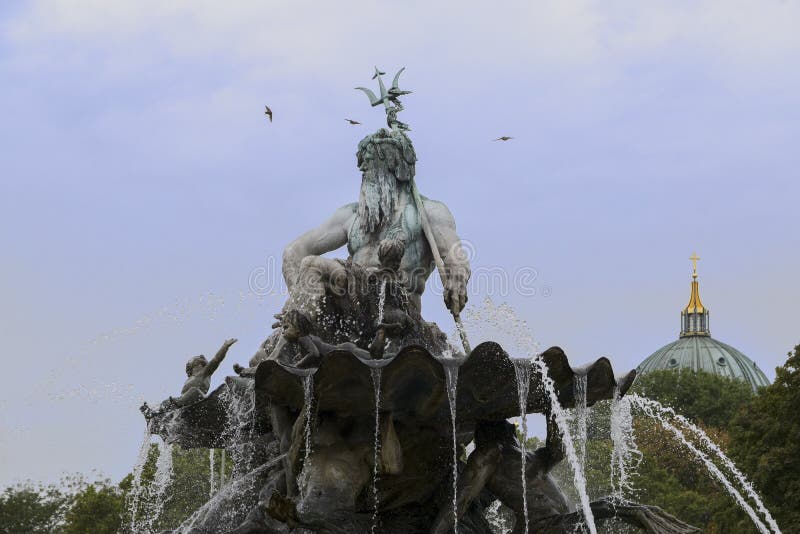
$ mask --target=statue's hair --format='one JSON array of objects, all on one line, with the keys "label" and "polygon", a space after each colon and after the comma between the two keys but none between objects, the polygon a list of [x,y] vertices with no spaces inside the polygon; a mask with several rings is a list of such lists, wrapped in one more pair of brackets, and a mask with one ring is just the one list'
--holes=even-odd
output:
[{"label": "statue's hair", "polygon": [[185,367],[187,375],[191,375],[191,370],[196,364],[201,363],[205,366],[208,362],[204,355],[199,355],[193,357],[188,360]]},{"label": "statue's hair", "polygon": [[360,167],[367,153],[372,152],[394,175],[397,180],[407,182],[415,176],[415,165],[417,158],[410,138],[402,131],[381,128],[376,132],[367,136],[359,142],[357,153],[357,162]]}]

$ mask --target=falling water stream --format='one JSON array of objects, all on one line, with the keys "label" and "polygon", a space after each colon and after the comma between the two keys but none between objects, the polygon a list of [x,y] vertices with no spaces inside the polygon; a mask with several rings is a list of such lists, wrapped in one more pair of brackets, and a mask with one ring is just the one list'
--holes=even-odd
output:
[{"label": "falling water stream", "polygon": [[373,468],[373,489],[374,507],[372,520],[371,533],[375,534],[377,530],[379,505],[378,484],[380,457],[380,403],[381,381],[381,368],[371,368],[371,374],[375,398],[375,422],[374,445]]},{"label": "falling water stream", "polygon": [[[130,519],[129,527],[132,532],[141,533],[152,532],[155,525],[162,512],[165,503],[164,496],[173,476],[173,458],[171,445],[161,442],[157,445],[156,470],[152,482],[145,486],[142,479],[152,446],[150,432],[146,429],[139,451],[136,464],[133,470],[133,479],[128,504]],[[143,517],[139,517],[141,511]]]},{"label": "falling water stream", "polygon": [[635,443],[633,431],[633,419],[629,397],[620,397],[619,389],[615,387],[611,406],[610,423],[610,432],[613,445],[611,459],[610,481],[612,490],[611,499],[615,502],[621,503],[625,501],[625,492],[632,492],[633,488],[630,479],[630,474],[641,459],[642,455]]},{"label": "falling water stream", "polygon": [[[254,380],[249,380],[243,385],[240,379],[227,383],[227,388],[219,397],[224,403],[226,418],[222,438],[226,445],[220,454],[225,456],[229,453],[235,467],[248,465],[251,458],[252,448],[248,446],[248,439],[252,434],[255,417],[255,397]],[[220,467],[220,488],[224,480],[225,461],[223,456]]]},{"label": "falling water stream", "polygon": [[225,471],[227,458],[226,450],[222,449],[220,454],[221,458],[220,460],[219,479],[219,487],[222,488],[225,486],[225,479],[226,475]]},{"label": "falling water stream", "polygon": [[311,437],[312,427],[311,423],[313,394],[313,374],[309,374],[303,378],[304,392],[305,416],[305,445],[304,468],[307,463],[312,450]]},{"label": "falling water stream", "polygon": [[[645,414],[659,423],[668,430],[702,462],[708,470],[726,489],[751,519],[756,526],[762,533],[767,534],[771,532],[780,533],[780,529],[770,513],[766,508],[751,484],[744,475],[711,439],[698,427],[671,409],[654,400],[631,394],[626,397]],[[765,517],[770,526],[771,530],[765,526],[758,515],[725,475],[707,455],[693,444],[678,427],[672,424],[669,420],[674,420],[690,430],[704,445],[720,458],[724,465],[734,476],[748,495],[756,504],[759,510]]]},{"label": "falling water stream", "polygon": [[532,360],[540,375],[544,389],[549,398],[551,409],[551,416],[555,417],[568,460],[572,468],[574,485],[579,494],[581,508],[587,526],[591,534],[596,534],[597,531],[587,492],[583,467],[577,455],[572,437],[569,431],[569,421],[566,413],[559,402],[554,383],[548,372],[547,364],[541,356],[537,356]]},{"label": "falling water stream", "polygon": [[494,534],[508,534],[511,532],[511,528],[507,521],[500,513],[500,509],[502,505],[501,500],[495,500],[486,508],[485,518],[490,525]]},{"label": "falling water stream", "polygon": [[132,531],[137,532],[137,519],[139,503],[143,493],[142,480],[142,476],[145,465],[147,461],[151,442],[151,435],[148,428],[145,427],[144,435],[139,450],[136,463],[133,470],[133,477],[132,486],[129,499],[130,525]]},{"label": "falling water stream", "polygon": [[583,374],[574,376],[573,389],[575,406],[574,408],[575,414],[576,438],[578,449],[578,457],[585,473],[586,459],[587,429],[587,417],[588,413],[587,402],[587,375]]},{"label": "falling water stream", "polygon": [[458,534],[457,486],[458,473],[457,456],[456,412],[458,373],[458,361],[451,358],[443,359],[446,381],[446,386],[449,405],[452,427],[453,476],[453,526],[454,534]]},{"label": "falling water stream", "polygon": [[528,360],[513,360],[513,364],[516,378],[519,408],[522,427],[522,439],[520,440],[521,452],[521,478],[523,509],[525,529],[524,532],[528,533],[529,522],[529,518],[527,502],[527,488],[526,467],[527,453],[526,449],[527,433],[527,400],[529,391],[531,372],[531,362]]},{"label": "falling water stream", "polygon": [[156,463],[156,471],[150,492],[149,498],[152,508],[149,510],[146,524],[148,532],[152,531],[163,510],[165,502],[164,496],[173,476],[173,455],[172,446],[163,442],[159,444],[159,454]]},{"label": "falling water stream", "polygon": [[215,449],[211,448],[209,451],[209,497],[213,496],[215,492],[215,480],[216,476],[215,467]]},{"label": "falling water stream", "polygon": [[386,295],[386,287],[387,281],[384,277],[381,281],[379,289],[378,315],[377,320],[377,325],[380,325],[383,321],[384,315],[384,311]]}]

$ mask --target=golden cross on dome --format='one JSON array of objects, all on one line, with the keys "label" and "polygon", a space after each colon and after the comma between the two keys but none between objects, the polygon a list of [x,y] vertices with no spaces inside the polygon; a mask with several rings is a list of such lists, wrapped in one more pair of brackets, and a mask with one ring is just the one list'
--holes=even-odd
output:
[{"label": "golden cross on dome", "polygon": [[693,278],[697,278],[697,271],[696,269],[697,265],[697,261],[701,259],[701,258],[697,256],[696,252],[693,252],[692,256],[689,258],[693,263],[693,275],[692,273]]}]

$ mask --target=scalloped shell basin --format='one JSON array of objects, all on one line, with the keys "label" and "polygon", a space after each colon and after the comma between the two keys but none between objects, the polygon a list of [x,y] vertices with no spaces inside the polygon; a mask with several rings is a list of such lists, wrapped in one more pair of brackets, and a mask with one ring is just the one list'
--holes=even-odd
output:
[{"label": "scalloped shell basin", "polygon": [[[458,366],[456,411],[459,433],[470,431],[478,421],[500,420],[520,416],[514,361],[498,343],[484,342],[476,347],[468,357],[438,358],[421,346],[406,346],[394,356],[379,360],[363,359],[347,351],[335,351],[326,356],[318,368],[296,368],[271,360],[260,363],[255,376],[255,422],[267,420],[268,406],[278,404],[299,412],[304,406],[304,376],[313,375],[315,405],[318,411],[332,412],[341,417],[374,417],[375,401],[371,370],[381,368],[380,410],[391,414],[395,422],[418,428],[425,426],[448,428],[450,415],[445,372],[445,366]],[[161,414],[150,421],[150,429],[170,443],[178,443],[185,447],[223,447],[229,445],[223,435],[229,418],[225,398],[228,394],[241,395],[247,384],[247,379],[230,376],[205,399],[171,414]],[[576,377],[587,375],[587,405],[613,397],[615,389],[624,396],[636,376],[635,369],[616,379],[610,362],[605,356],[585,366],[571,367],[563,350],[553,346],[542,354],[562,407],[574,407],[573,385]],[[549,409],[549,401],[543,390],[541,378],[537,373],[530,373],[526,413],[541,413]]]},{"label": "scalloped shell basin", "polygon": [[[482,420],[500,420],[520,415],[513,361],[498,343],[484,342],[476,347],[468,357],[437,358],[421,346],[407,346],[394,356],[380,360],[363,359],[347,351],[336,351],[326,356],[318,368],[300,369],[271,360],[262,362],[258,367],[255,380],[256,399],[287,406],[298,411],[304,404],[303,378],[310,374],[314,375],[314,398],[318,410],[334,412],[342,416],[366,416],[375,412],[375,400],[371,369],[381,368],[381,411],[391,412],[396,421],[412,420],[421,421],[450,418],[444,366],[458,366],[457,398],[456,409],[459,424],[472,423]],[[564,407],[574,406],[573,383],[576,376],[587,375],[587,404],[612,397],[616,387],[624,395],[637,374],[633,370],[616,381],[609,359],[602,357],[587,366],[572,368],[563,350],[553,346],[542,354],[556,387],[559,400]],[[541,413],[547,408],[540,375],[531,373],[526,413]]]}]

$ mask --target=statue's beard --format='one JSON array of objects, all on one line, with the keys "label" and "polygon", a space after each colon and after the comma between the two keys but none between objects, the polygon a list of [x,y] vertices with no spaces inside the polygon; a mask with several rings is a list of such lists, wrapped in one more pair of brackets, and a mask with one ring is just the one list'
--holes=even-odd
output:
[{"label": "statue's beard", "polygon": [[361,230],[366,233],[372,233],[381,228],[392,215],[394,210],[397,185],[396,179],[391,171],[380,165],[364,171],[363,176],[358,209],[358,214]]}]

